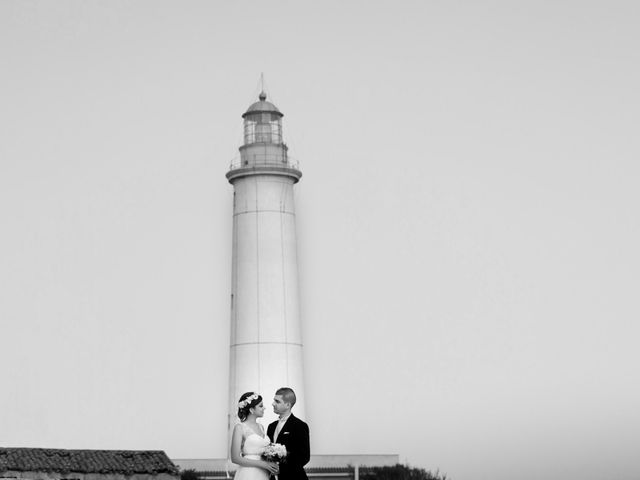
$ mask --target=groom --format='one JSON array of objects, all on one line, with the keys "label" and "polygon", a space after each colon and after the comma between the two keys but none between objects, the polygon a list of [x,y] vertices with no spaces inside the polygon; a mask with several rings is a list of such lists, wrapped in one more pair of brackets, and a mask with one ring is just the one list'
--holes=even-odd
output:
[{"label": "groom", "polygon": [[307,476],[303,466],[308,463],[310,458],[309,429],[307,424],[293,415],[291,411],[296,402],[296,396],[292,388],[284,387],[277,390],[272,404],[274,411],[281,418],[268,426],[267,433],[269,438],[272,442],[284,445],[287,451],[287,457],[280,465],[278,480],[307,480]]}]

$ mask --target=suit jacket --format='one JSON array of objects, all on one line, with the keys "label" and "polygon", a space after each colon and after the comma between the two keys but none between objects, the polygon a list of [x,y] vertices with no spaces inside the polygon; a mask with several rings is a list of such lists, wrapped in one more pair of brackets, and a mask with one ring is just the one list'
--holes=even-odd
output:
[{"label": "suit jacket", "polygon": [[267,432],[269,439],[273,442],[281,444],[285,446],[287,450],[287,456],[285,460],[280,463],[280,472],[278,475],[278,480],[308,480],[304,467],[308,462],[310,458],[309,429],[307,424],[303,421],[291,414],[283,426],[276,441],[274,437],[278,421],[272,422],[268,427]]}]

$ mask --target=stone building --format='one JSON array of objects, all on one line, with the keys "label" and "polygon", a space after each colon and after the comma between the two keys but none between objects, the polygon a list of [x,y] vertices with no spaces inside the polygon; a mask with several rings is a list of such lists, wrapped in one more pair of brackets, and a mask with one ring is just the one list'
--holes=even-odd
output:
[{"label": "stone building", "polygon": [[34,448],[0,448],[0,479],[59,480],[178,480],[179,470],[163,451],[88,450],[73,450]]}]

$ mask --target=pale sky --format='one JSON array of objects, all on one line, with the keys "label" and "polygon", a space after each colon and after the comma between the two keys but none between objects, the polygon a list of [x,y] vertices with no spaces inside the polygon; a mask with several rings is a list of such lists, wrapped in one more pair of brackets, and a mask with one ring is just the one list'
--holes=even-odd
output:
[{"label": "pale sky", "polygon": [[640,477],[640,355],[639,340],[640,228],[640,4],[632,1],[446,1],[5,1],[0,2],[0,316],[3,347],[0,351],[0,447],[163,449],[173,458],[218,458],[226,456],[226,439],[232,188],[223,177],[242,140],[241,115],[257,97],[260,73],[264,71],[269,98],[284,112],[284,136],[304,175],[296,190],[306,377],[306,404],[314,454],[398,453],[402,462],[447,473],[452,480],[633,479]]}]

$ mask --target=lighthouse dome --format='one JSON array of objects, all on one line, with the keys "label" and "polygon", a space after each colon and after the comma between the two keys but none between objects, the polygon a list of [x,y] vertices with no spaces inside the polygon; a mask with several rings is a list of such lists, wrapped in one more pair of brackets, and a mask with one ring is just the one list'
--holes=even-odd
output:
[{"label": "lighthouse dome", "polygon": [[272,113],[282,117],[283,115],[276,106],[272,103],[266,100],[267,96],[263,91],[259,96],[259,101],[252,104],[242,116],[243,118],[248,115],[254,113]]}]

